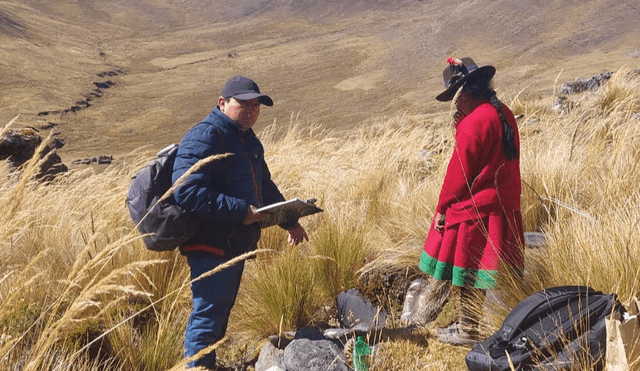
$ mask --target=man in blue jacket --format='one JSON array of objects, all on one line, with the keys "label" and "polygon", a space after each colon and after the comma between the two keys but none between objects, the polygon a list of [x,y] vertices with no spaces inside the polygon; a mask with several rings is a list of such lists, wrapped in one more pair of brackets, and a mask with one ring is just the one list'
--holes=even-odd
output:
[{"label": "man in blue jacket", "polygon": [[[180,247],[181,253],[185,255],[190,267],[192,280],[224,263],[234,257],[255,249],[260,236],[259,222],[265,216],[255,212],[259,207],[286,200],[272,180],[264,158],[263,146],[251,128],[257,122],[261,104],[272,107],[273,101],[269,96],[261,94],[257,84],[249,78],[242,76],[233,76],[223,87],[217,105],[210,114],[186,133],[180,143],[173,171],[174,182],[198,161],[215,154],[232,153],[230,157],[210,163],[195,171],[174,191],[174,198],[181,207],[198,215],[203,222],[201,227],[190,240]],[[193,355],[224,337],[230,312],[235,302],[245,264],[239,263],[216,274],[192,283],[193,310],[190,316],[185,335],[185,358]],[[309,237],[296,219],[279,226],[289,231],[289,242],[295,246]],[[210,352],[189,365],[215,369],[216,352]]]}]

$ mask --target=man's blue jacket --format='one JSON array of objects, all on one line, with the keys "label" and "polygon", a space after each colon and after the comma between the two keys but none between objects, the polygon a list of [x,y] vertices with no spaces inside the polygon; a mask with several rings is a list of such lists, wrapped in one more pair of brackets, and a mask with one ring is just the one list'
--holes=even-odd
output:
[{"label": "man's blue jacket", "polygon": [[[252,129],[243,131],[239,125],[224,114],[216,107],[210,114],[186,133],[180,143],[174,165],[172,178],[174,182],[200,160],[216,154],[231,153],[230,157],[211,162],[193,172],[184,183],[178,186],[173,195],[178,205],[187,211],[195,213],[203,222],[201,227],[191,239],[181,247],[181,252],[204,251],[218,255],[232,257],[256,248],[257,241],[260,237],[260,227],[257,223],[247,226],[242,223],[245,218],[250,205],[260,207],[285,200],[274,183],[264,159],[264,148]],[[298,220],[280,226],[286,229],[292,228]]]}]

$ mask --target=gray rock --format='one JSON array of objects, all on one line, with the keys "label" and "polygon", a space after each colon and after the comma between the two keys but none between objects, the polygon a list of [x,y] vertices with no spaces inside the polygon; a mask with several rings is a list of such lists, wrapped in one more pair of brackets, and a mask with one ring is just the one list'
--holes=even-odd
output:
[{"label": "gray rock", "polygon": [[[36,128],[31,128],[7,129],[0,138],[0,160],[8,160],[10,174],[17,174],[24,164],[36,155],[36,149],[39,147],[43,140]],[[61,158],[55,151],[64,145],[63,141],[59,139],[52,139],[39,153],[39,158],[38,168],[35,174],[34,178],[39,180],[48,181],[53,180],[56,175],[69,171],[67,166],[63,164]]]},{"label": "gray rock", "polygon": [[575,102],[570,100],[567,96],[561,95],[557,97],[555,102],[552,108],[554,112],[563,113],[567,113],[569,112],[576,107],[576,103]]},{"label": "gray rock", "polygon": [[338,346],[329,340],[318,340],[314,341],[307,339],[296,339],[289,344],[284,351],[284,355],[282,359],[282,364],[278,364],[278,366],[288,371],[348,371],[344,354],[343,354]]},{"label": "gray rock", "polygon": [[539,232],[524,232],[525,245],[528,247],[536,248],[537,247],[541,247],[545,246],[546,242],[546,240],[544,234]]},{"label": "gray rock", "polygon": [[277,348],[270,342],[266,342],[262,348],[259,356],[257,361],[255,365],[255,371],[270,371],[274,367],[278,367],[278,359],[281,358],[284,353],[284,351]]},{"label": "gray rock", "polygon": [[603,83],[611,78],[613,72],[607,71],[593,77],[589,79],[585,79],[577,78],[572,82],[567,82],[562,85],[561,90],[561,94],[570,94],[579,93],[585,91],[591,91],[596,90],[603,85]]}]

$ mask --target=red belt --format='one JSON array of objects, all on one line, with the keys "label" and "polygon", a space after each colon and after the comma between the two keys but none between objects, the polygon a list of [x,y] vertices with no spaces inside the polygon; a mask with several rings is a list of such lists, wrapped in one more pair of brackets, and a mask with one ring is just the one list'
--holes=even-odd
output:
[{"label": "red belt", "polygon": [[192,245],[184,246],[183,245],[182,250],[186,252],[190,252],[201,251],[210,253],[217,256],[224,256],[225,254],[223,250],[215,247],[199,244],[201,245]]}]

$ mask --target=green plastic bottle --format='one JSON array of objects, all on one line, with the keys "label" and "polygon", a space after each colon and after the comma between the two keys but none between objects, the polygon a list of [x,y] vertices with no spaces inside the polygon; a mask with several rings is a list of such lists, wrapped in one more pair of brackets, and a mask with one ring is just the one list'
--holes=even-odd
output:
[{"label": "green plastic bottle", "polygon": [[358,336],[356,341],[354,345],[353,358],[353,371],[369,371],[369,359],[371,352],[371,350],[369,346],[362,336]]}]

